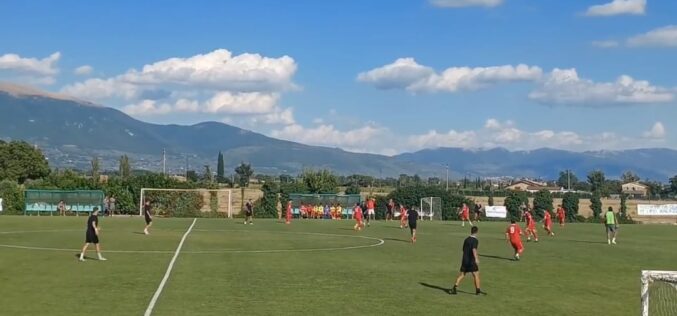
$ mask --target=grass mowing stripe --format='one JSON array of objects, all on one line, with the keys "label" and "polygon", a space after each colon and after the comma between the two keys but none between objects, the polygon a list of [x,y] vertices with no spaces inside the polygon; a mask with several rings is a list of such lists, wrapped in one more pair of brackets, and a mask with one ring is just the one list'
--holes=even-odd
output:
[{"label": "grass mowing stripe", "polygon": [[143,316],[150,316],[156,303],[156,302],[160,295],[167,281],[172,270],[176,260],[187,237],[192,230],[196,222],[197,218],[194,218],[193,222],[188,229],[184,234],[169,264],[164,276],[152,298]]}]

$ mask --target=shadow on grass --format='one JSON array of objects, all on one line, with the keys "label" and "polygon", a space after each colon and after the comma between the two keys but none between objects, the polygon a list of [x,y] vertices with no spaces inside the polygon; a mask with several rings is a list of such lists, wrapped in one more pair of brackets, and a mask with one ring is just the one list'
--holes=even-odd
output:
[{"label": "shadow on grass", "polygon": [[132,233],[135,233],[133,234],[145,235],[145,233],[136,231]]},{"label": "shadow on grass", "polygon": [[[449,294],[449,291],[452,289],[450,288],[446,288],[439,286],[430,284],[423,282],[419,282],[420,285],[429,288],[439,290],[445,293],[445,294]],[[457,293],[468,294],[473,294],[471,293],[460,290],[457,289]]]},{"label": "shadow on grass", "polygon": [[493,255],[484,255],[480,254],[479,257],[486,258],[497,259],[510,261],[514,261],[514,259],[513,258],[497,256]]},{"label": "shadow on grass", "polygon": [[607,244],[606,242],[600,241],[593,241],[579,240],[561,239],[560,240],[567,242],[583,243],[594,244]]}]

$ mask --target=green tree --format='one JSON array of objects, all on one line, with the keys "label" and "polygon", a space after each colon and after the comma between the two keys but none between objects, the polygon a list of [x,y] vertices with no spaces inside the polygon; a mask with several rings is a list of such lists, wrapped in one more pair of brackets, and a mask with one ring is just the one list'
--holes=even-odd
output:
[{"label": "green tree", "polygon": [[210,169],[209,165],[204,165],[204,169],[202,177],[202,181],[208,183],[212,183],[213,181],[213,176]]},{"label": "green tree", "polygon": [[596,192],[600,194],[600,195],[604,195],[605,192],[603,192],[604,188],[604,185],[606,181],[605,176],[603,172],[599,170],[595,170],[595,171],[590,172],[587,177],[588,183],[590,184],[590,188],[593,193]]},{"label": "green tree", "polygon": [[543,218],[545,211],[553,211],[553,199],[550,191],[546,190],[540,190],[535,194],[533,204],[537,219]]},{"label": "green tree", "polygon": [[578,179],[576,175],[570,170],[563,170],[565,171],[560,171],[558,180],[556,182],[558,187],[569,189],[571,186],[571,188],[575,188],[576,183],[578,183]]},{"label": "green tree", "polygon": [[277,207],[279,187],[275,183],[271,182],[267,182],[262,185],[263,196],[259,200],[254,203],[254,207],[255,217],[260,218],[277,218]]},{"label": "green tree", "polygon": [[33,179],[38,179],[47,176],[50,171],[47,161],[40,150],[23,141],[14,141],[7,143],[0,140],[0,180],[6,179],[23,184],[26,180]]},{"label": "green tree", "polygon": [[100,173],[100,161],[98,157],[94,157],[91,162],[91,173],[92,181],[95,185],[99,183]]},{"label": "green tree", "polygon": [[602,207],[601,196],[599,192],[593,192],[592,198],[590,200],[591,204],[591,208],[593,215],[593,219],[598,219],[602,211]]},{"label": "green tree", "polygon": [[509,220],[511,219],[520,220],[520,216],[521,206],[528,204],[528,198],[525,192],[521,191],[510,191],[504,200],[504,204],[507,210],[510,217]]},{"label": "green tree", "polygon": [[245,188],[248,187],[250,178],[254,173],[254,171],[250,164],[246,164],[242,161],[241,164],[235,168],[235,172],[238,176],[238,183],[241,189],[241,208],[239,209],[244,209],[245,192]]},{"label": "green tree", "polygon": [[494,206],[494,195],[492,190],[490,190],[488,196],[488,205],[490,206]]},{"label": "green tree", "polygon": [[0,196],[2,199],[2,205],[3,213],[11,215],[14,214],[20,214],[23,212],[24,204],[24,192],[23,188],[14,181],[10,180],[2,180],[0,183]]},{"label": "green tree", "polygon": [[312,171],[314,170],[305,170],[302,175],[302,180],[305,185],[310,193],[336,193],[338,190],[338,182],[337,177],[328,170]]},{"label": "green tree", "polygon": [[621,176],[621,180],[623,184],[627,183],[636,182],[640,180],[639,176],[632,171],[628,170],[629,171],[625,171]]},{"label": "green tree", "polygon": [[361,193],[361,189],[360,186],[354,183],[352,184],[351,184],[347,187],[346,188],[344,193],[347,194],[359,194]]},{"label": "green tree", "polygon": [[196,171],[192,170],[190,170],[186,172],[187,181],[192,182],[198,182],[199,180],[199,178]]},{"label": "green tree", "polygon": [[220,183],[224,183],[225,181],[225,170],[224,157],[221,151],[219,151],[217,163],[217,182]]},{"label": "green tree", "polygon": [[647,186],[648,186],[648,194],[650,198],[655,199],[659,199],[662,197],[664,189],[663,184],[659,182],[655,181],[647,181],[643,183]]},{"label": "green tree", "polygon": [[565,210],[567,219],[570,222],[576,222],[579,209],[579,198],[578,194],[572,192],[568,192],[563,195],[562,206]]},{"label": "green tree", "polygon": [[669,183],[670,181],[670,191],[673,195],[677,195],[677,175],[673,176],[675,177],[670,178]]},{"label": "green tree", "polygon": [[627,200],[627,195],[623,193],[620,196],[620,217],[625,218],[627,217],[627,204],[626,206]]},{"label": "green tree", "polygon": [[124,155],[120,157],[119,164],[119,175],[123,178],[125,179],[130,177],[131,175],[131,168],[128,156]]}]

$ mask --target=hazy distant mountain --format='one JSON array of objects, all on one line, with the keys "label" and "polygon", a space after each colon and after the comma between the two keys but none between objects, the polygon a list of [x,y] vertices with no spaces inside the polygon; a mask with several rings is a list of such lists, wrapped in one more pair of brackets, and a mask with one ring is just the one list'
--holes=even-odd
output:
[{"label": "hazy distant mountain", "polygon": [[69,98],[39,93],[29,89],[4,91],[0,84],[0,138],[7,140],[14,139],[26,140],[43,148],[53,167],[71,167],[87,169],[93,155],[104,159],[104,168],[113,169],[117,167],[115,160],[122,154],[130,155],[138,168],[160,170],[162,151],[166,148],[168,169],[177,173],[185,166],[187,157],[191,169],[202,170],[204,164],[210,164],[214,171],[218,152],[223,151],[227,167],[231,167],[242,161],[251,162],[257,171],[272,173],[297,173],[305,168],[328,168],[342,174],[355,173],[378,175],[397,175],[401,173],[426,173],[426,168],[385,156],[353,153],[334,148],[311,146],[276,139],[221,123],[207,122],[189,126],[152,124],[139,121],[115,109],[103,107]]},{"label": "hazy distant mountain", "polygon": [[204,164],[208,164],[215,170],[217,151],[223,151],[227,167],[230,169],[241,161],[251,162],[257,172],[295,174],[306,168],[327,168],[341,174],[357,173],[378,176],[396,176],[402,173],[444,177],[445,164],[449,164],[454,179],[467,174],[471,176],[502,176],[556,178],[560,170],[571,169],[582,178],[592,169],[602,169],[610,177],[616,177],[626,170],[632,170],[642,177],[663,181],[677,173],[677,151],[668,149],[648,149],[590,152],[581,153],[550,149],[541,149],[529,151],[510,151],[501,148],[482,150],[451,148],[429,149],[392,157],[347,152],[340,149],[305,145],[276,139],[221,123],[209,122],[188,126],[151,124],[137,120],[115,109],[104,107],[69,97],[14,85],[0,84],[0,139],[19,139],[34,143],[44,150],[52,167],[72,167],[87,170],[93,156],[101,157],[105,169],[116,169],[119,155],[128,154],[136,168],[161,170],[162,150],[166,150],[168,171],[182,172],[187,162],[190,169],[202,170]]},{"label": "hazy distant mountain", "polygon": [[604,171],[610,178],[619,177],[624,171],[632,170],[644,179],[650,179],[664,182],[670,177],[677,175],[677,151],[669,149],[639,149],[616,151],[585,152],[581,153],[547,148],[528,151],[511,151],[501,148],[482,150],[472,150],[456,148],[429,149],[397,156],[399,160],[425,165],[436,165],[443,169],[445,164],[449,164],[451,170],[462,176],[468,173],[472,176],[493,176],[500,175],[534,177],[540,177],[555,180],[561,170],[570,169],[583,181],[588,172],[597,169]]}]

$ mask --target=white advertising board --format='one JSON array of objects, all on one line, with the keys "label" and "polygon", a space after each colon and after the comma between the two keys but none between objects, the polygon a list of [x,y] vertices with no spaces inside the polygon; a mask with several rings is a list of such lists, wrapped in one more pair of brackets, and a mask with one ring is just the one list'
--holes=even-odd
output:
[{"label": "white advertising board", "polygon": [[638,215],[643,216],[677,216],[677,204],[652,205],[648,204],[638,204],[637,207]]},{"label": "white advertising board", "polygon": [[505,206],[487,206],[486,205],[485,210],[486,217],[495,218],[506,218],[507,216],[507,210]]}]

